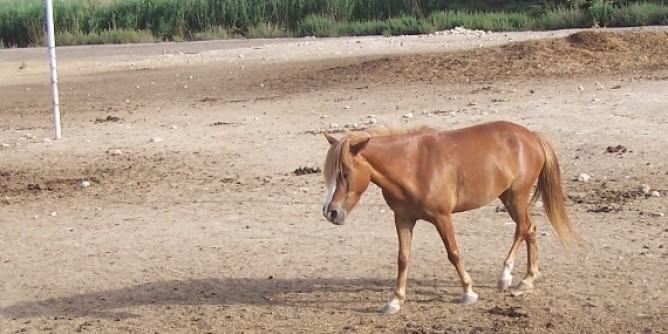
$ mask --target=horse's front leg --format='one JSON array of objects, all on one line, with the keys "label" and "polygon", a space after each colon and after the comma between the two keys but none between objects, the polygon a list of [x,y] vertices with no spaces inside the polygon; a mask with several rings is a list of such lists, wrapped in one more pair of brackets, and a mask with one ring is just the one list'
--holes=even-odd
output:
[{"label": "horse's front leg", "polygon": [[446,249],[449,261],[452,263],[456,270],[463,288],[463,294],[460,301],[463,305],[473,304],[477,301],[478,295],[472,290],[473,283],[469,275],[465,270],[462,262],[460,259],[459,250],[456,241],[454,230],[451,219],[451,215],[447,214],[440,217],[433,223],[438,231]]},{"label": "horse's front leg", "polygon": [[392,299],[383,306],[380,313],[387,314],[394,314],[400,311],[402,305],[405,300],[406,295],[407,275],[410,258],[410,248],[415,224],[417,220],[403,218],[395,214],[395,223],[398,239],[399,246],[397,264],[398,262],[398,272],[395,291]]}]

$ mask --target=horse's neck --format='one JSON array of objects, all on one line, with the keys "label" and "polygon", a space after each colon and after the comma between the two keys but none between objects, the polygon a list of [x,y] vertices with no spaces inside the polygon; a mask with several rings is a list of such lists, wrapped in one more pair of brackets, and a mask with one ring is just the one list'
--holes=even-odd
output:
[{"label": "horse's neck", "polygon": [[385,137],[373,138],[361,153],[371,168],[371,181],[382,189],[392,192],[397,192],[401,188],[405,187],[408,170],[407,160],[405,159],[409,154],[409,147],[399,138]]}]

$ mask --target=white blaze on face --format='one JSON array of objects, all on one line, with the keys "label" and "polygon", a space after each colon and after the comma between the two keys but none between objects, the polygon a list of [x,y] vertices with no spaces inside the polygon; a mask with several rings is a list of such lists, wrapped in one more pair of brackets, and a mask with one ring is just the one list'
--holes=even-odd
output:
[{"label": "white blaze on face", "polygon": [[326,218],[327,216],[327,210],[333,198],[337,186],[336,177],[333,177],[328,186],[328,192],[322,211],[323,209],[323,214]]}]

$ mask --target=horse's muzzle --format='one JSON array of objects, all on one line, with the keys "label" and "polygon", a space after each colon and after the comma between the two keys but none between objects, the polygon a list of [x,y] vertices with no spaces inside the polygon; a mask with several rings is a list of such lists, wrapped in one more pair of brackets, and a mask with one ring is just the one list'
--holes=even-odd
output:
[{"label": "horse's muzzle", "polygon": [[336,225],[343,225],[346,215],[344,211],[339,209],[336,209],[332,210],[328,210],[330,211],[324,210],[323,212],[326,219],[330,222]]}]

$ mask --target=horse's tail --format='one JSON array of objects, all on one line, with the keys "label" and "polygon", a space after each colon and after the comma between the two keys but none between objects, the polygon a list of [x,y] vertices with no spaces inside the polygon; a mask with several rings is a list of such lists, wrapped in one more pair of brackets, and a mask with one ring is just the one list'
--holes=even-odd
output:
[{"label": "horse's tail", "polygon": [[539,176],[536,188],[530,203],[535,203],[539,196],[543,203],[543,207],[548,219],[556,232],[562,244],[568,247],[575,245],[581,245],[585,242],[576,231],[570,221],[565,209],[565,202],[564,193],[561,186],[561,177],[559,164],[554,150],[548,141],[537,133],[537,137],[544,152],[545,158],[544,165]]}]

